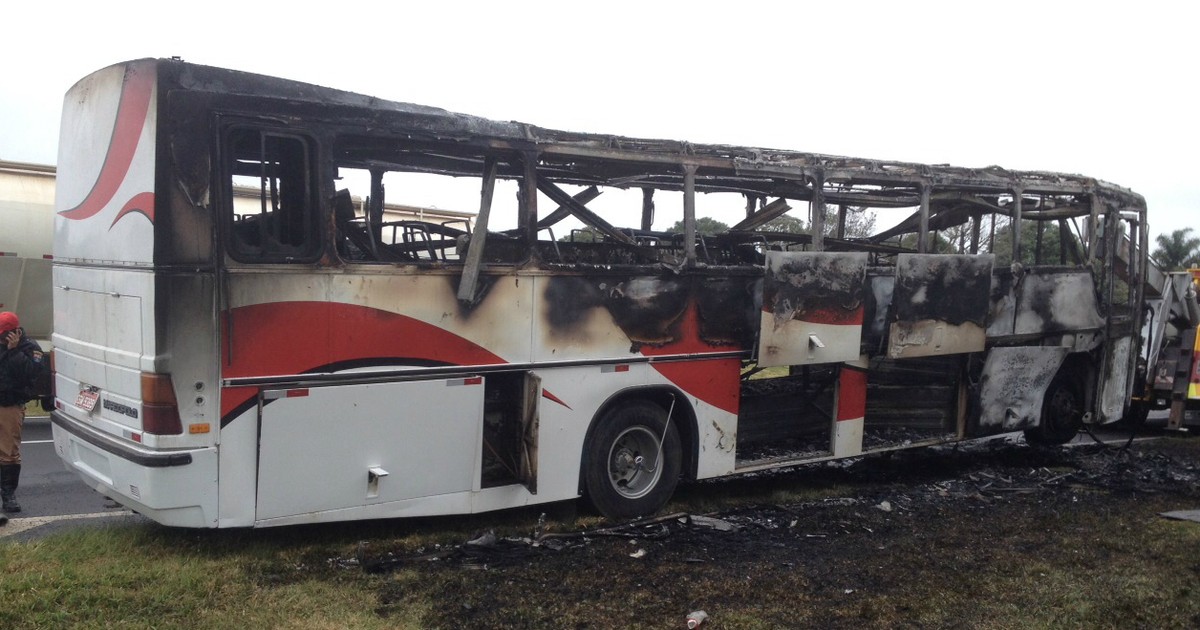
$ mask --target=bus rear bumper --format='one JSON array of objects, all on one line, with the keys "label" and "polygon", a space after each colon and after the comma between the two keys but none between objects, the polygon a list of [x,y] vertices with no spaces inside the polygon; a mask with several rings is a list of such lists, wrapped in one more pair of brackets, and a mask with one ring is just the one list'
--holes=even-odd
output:
[{"label": "bus rear bumper", "polygon": [[166,451],[136,447],[75,421],[58,410],[51,413],[53,437],[56,452],[67,468],[79,474],[85,484],[98,492],[159,523],[171,526],[208,528],[217,527],[217,455],[215,447]]}]

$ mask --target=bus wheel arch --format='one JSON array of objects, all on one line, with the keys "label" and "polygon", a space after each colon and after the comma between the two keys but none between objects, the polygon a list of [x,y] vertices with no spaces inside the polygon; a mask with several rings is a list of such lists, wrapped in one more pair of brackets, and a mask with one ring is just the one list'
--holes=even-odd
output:
[{"label": "bus wheel arch", "polygon": [[580,490],[589,503],[601,514],[612,519],[626,519],[655,513],[670,499],[681,477],[695,477],[695,422],[693,413],[683,396],[677,392],[662,388],[643,388],[618,393],[601,407],[589,426],[581,455]]},{"label": "bus wheel arch", "polygon": [[1083,419],[1087,409],[1087,389],[1086,384],[1093,372],[1085,360],[1068,357],[1044,392],[1040,423],[1024,430],[1026,441],[1034,444],[1053,445],[1064,444],[1074,438],[1083,425]]}]

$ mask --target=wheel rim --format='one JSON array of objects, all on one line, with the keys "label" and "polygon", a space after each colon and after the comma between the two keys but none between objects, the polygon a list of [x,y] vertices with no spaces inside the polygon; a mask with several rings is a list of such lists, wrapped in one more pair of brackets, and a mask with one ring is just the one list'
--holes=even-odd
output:
[{"label": "wheel rim", "polygon": [[1049,422],[1056,431],[1072,430],[1077,413],[1074,394],[1066,388],[1060,387],[1053,392],[1047,411],[1049,412]]},{"label": "wheel rim", "polygon": [[661,456],[658,435],[646,427],[639,426],[626,429],[613,441],[607,460],[608,477],[613,490],[624,498],[635,499],[647,494],[655,487],[662,473],[662,467],[658,464]]}]

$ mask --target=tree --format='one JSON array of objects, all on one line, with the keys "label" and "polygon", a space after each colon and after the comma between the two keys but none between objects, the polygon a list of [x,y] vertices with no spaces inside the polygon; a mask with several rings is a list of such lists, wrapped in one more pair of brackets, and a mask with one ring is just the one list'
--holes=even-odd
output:
[{"label": "tree", "polygon": [[1164,234],[1156,237],[1157,249],[1152,253],[1151,258],[1166,271],[1177,271],[1200,266],[1200,237],[1188,237],[1193,228],[1183,228],[1173,231],[1169,236]]},{"label": "tree", "polygon": [[[874,233],[876,217],[867,207],[846,207],[847,215],[845,238],[865,238]],[[783,214],[758,227],[755,231],[797,234],[810,234],[810,227],[803,219],[787,214]],[[723,233],[729,231],[729,226],[722,222],[708,217],[698,217],[696,221],[697,234],[706,236]],[[837,212],[828,211],[824,231],[825,236],[830,237],[835,236],[837,228]],[[666,231],[673,233],[683,233],[683,221],[678,221]]]},{"label": "tree", "polygon": [[[943,253],[953,251],[951,243],[944,234],[940,233],[931,233],[930,238],[930,253],[939,252]],[[918,238],[916,233],[909,233],[901,236],[898,243],[899,247],[915,250],[919,247]]]},{"label": "tree", "polygon": [[594,228],[587,226],[583,228],[573,230],[569,233],[556,239],[560,242],[575,242],[590,243],[599,242],[604,240],[604,235]]},{"label": "tree", "polygon": [[[1038,229],[1042,231],[1040,265],[1056,265],[1063,264],[1063,247],[1059,225],[1052,221],[1040,222],[1024,219],[1021,223],[1021,261],[1025,266],[1038,264]],[[997,267],[1008,266],[1012,261],[1012,239],[1011,220],[1003,219],[996,222],[994,242],[990,246],[991,253],[995,254]],[[1083,245],[1072,232],[1066,245],[1065,264],[1076,264],[1083,251]]]},{"label": "tree", "polygon": [[[846,217],[844,238],[865,238],[871,236],[875,230],[876,215],[866,207],[845,206]],[[804,220],[788,214],[784,214],[760,226],[758,231],[800,234],[811,234],[811,227]],[[833,206],[827,208],[823,232],[825,237],[836,237],[838,222],[838,215]]]},{"label": "tree", "polygon": [[802,219],[801,219],[784,214],[777,217],[760,226],[759,230],[765,232],[790,233],[802,234],[810,232]]},{"label": "tree", "polygon": [[[849,239],[869,237],[875,233],[876,215],[871,208],[864,206],[842,206],[826,205],[823,234],[827,237],[837,237],[839,218],[837,208],[841,208],[846,215],[843,238]],[[801,229],[795,231],[802,233],[810,233],[809,229],[801,222]]]},{"label": "tree", "polygon": [[[727,224],[708,217],[700,217],[696,219],[696,230],[697,234],[708,236],[727,232],[730,228]],[[676,222],[667,232],[682,234],[684,230],[683,220]]]},{"label": "tree", "polygon": [[[864,206],[841,206],[846,214],[844,238],[867,238],[875,233],[876,214],[869,208]],[[827,212],[824,231],[826,236],[836,236],[838,220],[837,212]]]}]

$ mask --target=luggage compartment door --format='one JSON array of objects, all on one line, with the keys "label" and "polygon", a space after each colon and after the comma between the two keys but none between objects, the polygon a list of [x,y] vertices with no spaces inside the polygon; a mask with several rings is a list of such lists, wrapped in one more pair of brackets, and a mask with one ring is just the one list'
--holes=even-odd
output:
[{"label": "luggage compartment door", "polygon": [[989,313],[993,255],[902,254],[897,257],[896,276],[891,307],[891,320],[888,337],[888,358],[895,359],[979,352],[985,349],[987,318]]},{"label": "luggage compartment door", "polygon": [[361,384],[263,391],[262,397],[256,520],[264,520],[480,489],[484,379],[480,377],[392,383]]},{"label": "luggage compartment door", "polygon": [[868,255],[864,253],[822,252],[767,252],[762,304],[757,362],[763,367],[841,362],[859,359],[864,315],[864,298]]}]

